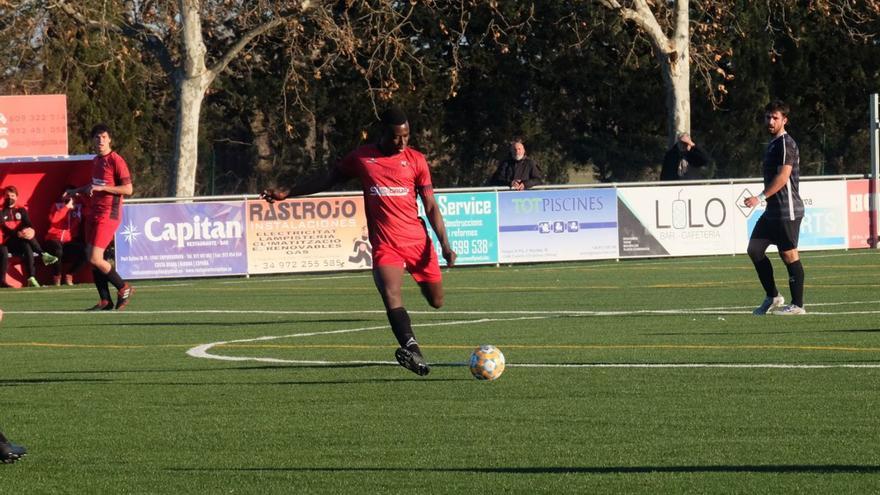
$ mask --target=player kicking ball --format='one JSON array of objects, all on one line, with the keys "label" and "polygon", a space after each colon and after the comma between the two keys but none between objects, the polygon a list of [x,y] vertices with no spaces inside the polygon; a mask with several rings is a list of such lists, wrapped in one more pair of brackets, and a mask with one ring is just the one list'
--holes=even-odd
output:
[{"label": "player kicking ball", "polygon": [[363,190],[370,242],[373,247],[373,279],[383,301],[392,330],[400,346],[394,354],[400,365],[421,376],[427,375],[430,370],[413,332],[409,315],[403,305],[401,290],[403,276],[405,269],[420,286],[422,295],[433,308],[441,308],[444,294],[438,259],[424,223],[418,216],[417,194],[421,199],[427,218],[440,242],[443,257],[450,267],[455,264],[456,254],[449,245],[441,212],[434,198],[430,171],[423,154],[409,147],[410,130],[407,117],[401,109],[394,107],[382,114],[382,133],[378,143],[360,146],[324,173],[310,178],[290,188],[266,189],[260,196],[270,203],[288,198],[316,193],[353,178],[359,179]]}]

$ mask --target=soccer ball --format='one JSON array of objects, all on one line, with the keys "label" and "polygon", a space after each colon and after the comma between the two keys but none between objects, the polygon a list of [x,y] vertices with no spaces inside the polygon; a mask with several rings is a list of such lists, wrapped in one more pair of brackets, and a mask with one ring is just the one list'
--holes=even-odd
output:
[{"label": "soccer ball", "polygon": [[486,380],[491,381],[500,377],[505,368],[505,360],[504,356],[500,350],[494,346],[490,345],[482,345],[472,352],[469,364],[470,370],[473,376],[479,380]]}]

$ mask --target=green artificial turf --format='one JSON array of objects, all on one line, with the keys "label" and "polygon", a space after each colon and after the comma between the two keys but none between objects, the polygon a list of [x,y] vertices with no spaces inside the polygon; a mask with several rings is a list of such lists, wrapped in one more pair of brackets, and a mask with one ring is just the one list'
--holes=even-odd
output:
[{"label": "green artificial turf", "polygon": [[[804,252],[807,316],[751,316],[763,295],[747,256],[461,268],[445,271],[446,306],[430,310],[412,281],[405,282],[405,301],[432,372],[423,379],[392,363],[396,345],[368,272],[227,279],[142,281],[125,312],[82,313],[97,300],[93,287],[0,290],[4,319],[0,326],[0,429],[31,453],[16,465],[0,465],[0,493],[869,493],[880,488],[880,385],[880,251]],[[479,382],[464,367],[472,349],[485,342],[503,350],[509,365],[499,381]],[[773,254],[779,289],[788,300],[787,274]],[[186,351],[213,342],[206,352],[233,361],[192,357]]]}]

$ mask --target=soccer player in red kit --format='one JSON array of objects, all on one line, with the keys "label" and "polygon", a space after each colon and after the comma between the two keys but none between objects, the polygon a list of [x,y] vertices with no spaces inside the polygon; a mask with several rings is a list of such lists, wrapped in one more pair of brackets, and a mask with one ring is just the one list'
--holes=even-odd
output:
[{"label": "soccer player in red kit", "polygon": [[86,257],[92,265],[94,281],[100,297],[99,303],[89,310],[114,310],[108,283],[112,283],[117,290],[117,301],[114,308],[121,311],[129,302],[134,290],[132,286],[121,278],[111,263],[104,259],[104,254],[121,222],[122,214],[123,196],[132,194],[133,188],[129,169],[124,159],[111,148],[112,133],[108,126],[99,123],[92,129],[91,136],[96,154],[93,161],[92,178],[90,183],[68,192],[69,195],[81,194],[91,197],[85,218],[85,233]]},{"label": "soccer player in red kit", "polygon": [[359,178],[363,191],[370,241],[373,247],[373,280],[383,300],[392,330],[400,346],[395,353],[396,360],[404,367],[421,376],[427,375],[430,369],[414,336],[409,315],[403,305],[401,289],[404,270],[408,271],[418,284],[425,299],[434,308],[442,307],[444,294],[438,260],[424,223],[418,216],[417,195],[421,198],[427,217],[440,243],[443,256],[450,268],[455,263],[456,253],[450,248],[441,212],[434,198],[430,172],[424,155],[408,146],[410,131],[407,118],[401,109],[394,106],[382,115],[382,134],[377,144],[364,145],[349,153],[343,160],[323,174],[311,178],[288,189],[267,189],[260,195],[268,202],[324,191],[334,185],[352,178]]}]

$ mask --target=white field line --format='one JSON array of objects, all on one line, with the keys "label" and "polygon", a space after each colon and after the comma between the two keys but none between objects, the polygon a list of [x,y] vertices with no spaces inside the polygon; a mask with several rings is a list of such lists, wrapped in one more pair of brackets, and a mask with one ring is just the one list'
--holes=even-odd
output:
[{"label": "white field line", "polygon": [[[190,349],[185,353],[192,357],[198,358],[240,362],[249,361],[282,364],[309,365],[397,365],[395,361],[372,361],[364,360],[342,361],[312,360],[295,360],[265,357],[231,356],[209,353],[213,347],[224,345],[259,342],[289,338],[297,338],[388,329],[386,325],[381,326],[365,327],[319,332],[301,333],[276,336],[265,336],[256,338],[214,342],[200,345]],[[743,363],[637,363],[556,364],[552,363],[507,363],[511,367],[534,368],[723,368],[746,369],[819,369],[842,368],[880,368],[880,364],[825,364]],[[418,324],[412,326],[419,327],[445,326],[505,321],[548,319],[559,315],[546,315],[540,316],[527,316],[512,318],[484,318],[480,319]],[[443,366],[466,366],[466,363],[431,363]]]},{"label": "white field line", "polygon": [[[612,316],[635,315],[682,315],[699,314],[703,315],[750,314],[754,306],[729,306],[727,307],[707,307],[701,308],[622,310],[595,311],[591,310],[529,310],[463,311],[409,310],[409,314],[424,315],[535,315],[547,317],[566,316]],[[340,315],[365,314],[385,314],[385,310],[330,310],[320,311],[298,310],[235,310],[206,309],[204,310],[127,310],[123,313],[109,312],[89,312],[90,315],[150,314],[156,315],[201,314],[244,314],[267,315]],[[807,315],[875,314],[880,312],[880,310],[872,310],[837,312],[823,312],[809,311],[810,307],[880,304],[880,300],[873,301],[854,301],[811,303],[807,305],[808,311]],[[58,315],[83,314],[85,311],[57,310],[25,310],[21,311],[6,311],[5,314],[38,315]]]},{"label": "white field line", "polygon": [[[328,335],[360,332],[372,330],[387,330],[387,325],[381,326],[365,327],[319,332],[301,333],[278,336],[266,336],[249,339],[243,339],[228,341],[222,341],[199,345],[188,350],[186,354],[192,357],[228,361],[251,361],[277,363],[302,364],[323,364],[327,365],[350,364],[397,364],[396,362],[388,361],[320,361],[288,360],[274,358],[229,356],[208,353],[211,348],[221,345],[258,342],[288,338],[298,338],[322,335]],[[484,319],[431,323],[413,325],[413,327],[444,326],[484,323],[494,321],[505,321],[539,319],[545,319],[551,316],[540,316],[538,317],[526,317],[499,319],[483,318]]]}]

